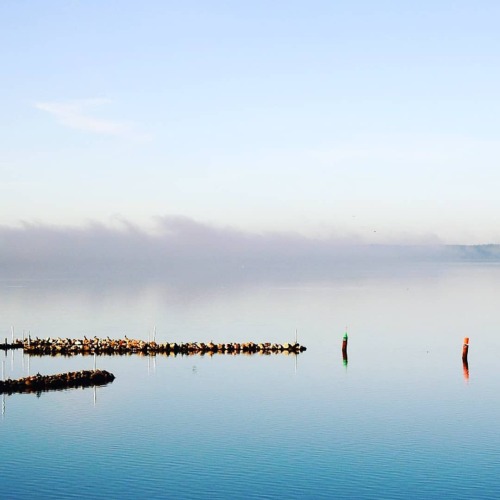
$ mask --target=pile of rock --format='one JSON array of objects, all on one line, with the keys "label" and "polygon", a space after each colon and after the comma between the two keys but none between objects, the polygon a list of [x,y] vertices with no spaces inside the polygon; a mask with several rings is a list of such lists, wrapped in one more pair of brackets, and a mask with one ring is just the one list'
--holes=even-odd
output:
[{"label": "pile of rock", "polygon": [[45,376],[39,374],[32,376],[14,380],[10,379],[4,381],[0,381],[0,393],[8,393],[37,392],[51,390],[102,385],[112,382],[115,378],[113,374],[104,370],[95,370],[91,371],[81,371]]},{"label": "pile of rock", "polygon": [[247,342],[243,343],[220,343],[216,344],[212,342],[206,343],[200,342],[178,343],[157,343],[153,341],[148,342],[129,338],[114,340],[109,338],[103,339],[95,337],[89,339],[85,337],[82,339],[50,339],[29,339],[24,341],[23,348],[26,353],[42,355],[61,354],[123,354],[135,353],[154,354],[202,354],[250,354],[259,353],[263,354],[280,353],[299,353],[307,349],[297,343],[288,343],[280,344]]}]

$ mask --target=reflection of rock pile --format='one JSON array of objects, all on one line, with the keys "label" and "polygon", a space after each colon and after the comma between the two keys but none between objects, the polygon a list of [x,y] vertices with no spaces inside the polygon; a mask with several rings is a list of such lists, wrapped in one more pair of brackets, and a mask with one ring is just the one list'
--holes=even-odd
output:
[{"label": "reflection of rock pile", "polygon": [[94,370],[92,371],[83,371],[66,373],[47,376],[43,376],[39,374],[32,376],[14,380],[9,379],[4,381],[0,381],[0,393],[36,392],[69,388],[94,386],[107,384],[115,379],[114,375],[104,370]]},{"label": "reflection of rock pile", "polygon": [[113,340],[109,338],[101,339],[95,337],[91,339],[29,339],[24,342],[23,347],[25,352],[31,354],[94,354],[126,354],[133,353],[156,354],[227,354],[249,354],[260,353],[264,354],[279,353],[299,353],[307,349],[297,343],[290,344],[252,343],[254,342],[215,344],[211,342],[206,344],[201,342],[183,343],[160,343],[129,339]]},{"label": "reflection of rock pile", "polygon": [[0,350],[7,350],[18,349],[23,348],[23,341],[22,341],[18,339],[12,342],[13,343],[8,343],[7,339],[5,339],[5,342],[0,344]]}]

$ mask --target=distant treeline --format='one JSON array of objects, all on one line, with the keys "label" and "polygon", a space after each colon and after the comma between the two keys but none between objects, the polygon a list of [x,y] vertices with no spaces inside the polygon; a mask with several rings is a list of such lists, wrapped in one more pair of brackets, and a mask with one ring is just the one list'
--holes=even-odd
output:
[{"label": "distant treeline", "polygon": [[454,257],[459,261],[476,261],[480,262],[489,261],[500,261],[500,245],[492,244],[487,244],[483,245],[462,245],[450,246],[444,247],[450,252],[450,259]]}]

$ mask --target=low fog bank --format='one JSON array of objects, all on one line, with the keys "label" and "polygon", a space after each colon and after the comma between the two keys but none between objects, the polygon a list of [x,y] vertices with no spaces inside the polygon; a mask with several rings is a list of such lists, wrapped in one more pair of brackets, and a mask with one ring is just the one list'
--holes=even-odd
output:
[{"label": "low fog bank", "polygon": [[0,271],[2,279],[21,278],[98,276],[128,279],[147,279],[154,277],[173,280],[195,280],[212,279],[235,280],[263,277],[292,277],[300,279],[331,275],[351,269],[393,269],[410,264],[426,264],[453,262],[500,262],[500,245],[462,246],[426,245],[367,245],[339,239],[312,239],[297,234],[281,233],[253,234],[232,229],[208,226],[183,217],[166,217],[159,219],[159,232],[152,234],[127,223],[118,229],[94,223],[84,228],[51,226],[39,224],[25,224],[18,228],[0,227]]}]

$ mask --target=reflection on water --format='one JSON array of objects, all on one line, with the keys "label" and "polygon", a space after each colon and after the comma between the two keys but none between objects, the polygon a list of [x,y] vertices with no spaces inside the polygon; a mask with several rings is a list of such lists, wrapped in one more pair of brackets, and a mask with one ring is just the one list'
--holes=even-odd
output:
[{"label": "reflection on water", "polygon": [[469,369],[468,360],[466,359],[464,359],[462,363],[463,363],[463,371],[464,379],[467,383],[469,380]]},{"label": "reflection on water", "polygon": [[348,357],[347,350],[342,349],[342,356],[343,366],[347,368],[348,364]]},{"label": "reflection on water", "polygon": [[[300,356],[176,356],[85,356],[31,357],[18,351],[1,354],[6,378],[98,368],[115,373],[116,380],[110,386],[46,393],[40,398],[22,394],[2,397],[1,441],[0,476],[17,479],[20,471],[30,470],[21,480],[2,481],[2,496],[9,498],[55,497],[124,498],[151,497],[210,498],[335,498],[341,495],[347,498],[494,498],[500,496],[496,467],[500,459],[500,436],[498,432],[500,372],[497,361],[500,354],[497,299],[500,291],[500,268],[479,266],[460,266],[420,274],[414,269],[404,274],[301,283],[281,283],[182,290],[160,285],[83,287],[46,286],[0,287],[0,338],[8,336],[12,326],[41,337],[126,336],[147,339],[153,332],[158,342],[191,340],[291,342],[299,330],[301,343],[309,348]],[[457,372],[462,338],[470,336],[473,347]],[[346,345],[340,364],[339,351],[345,324],[349,325],[349,370]],[[474,370],[469,381],[469,362]]]}]

